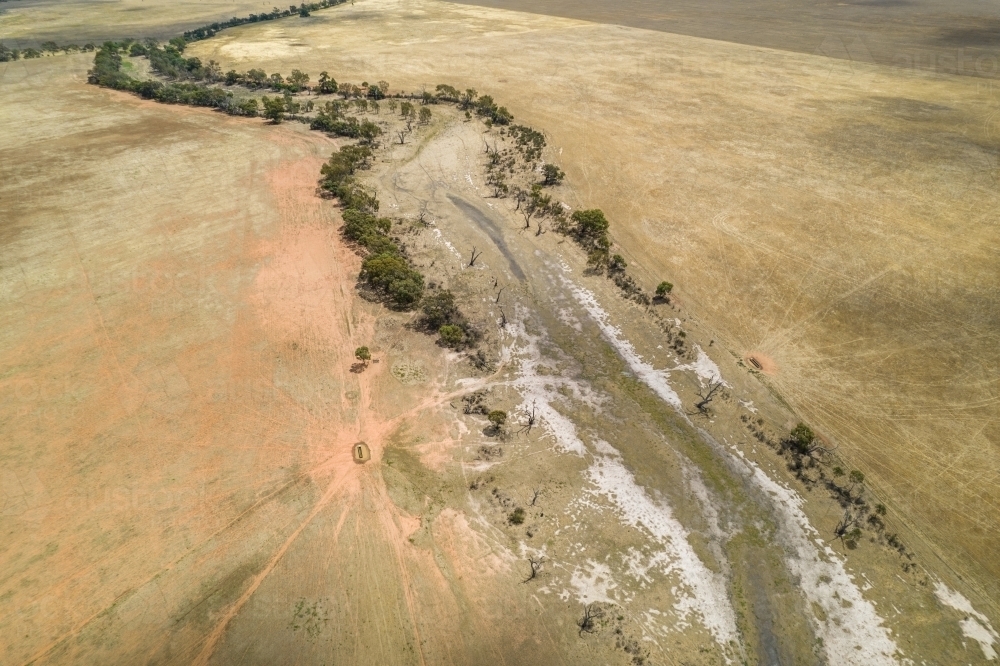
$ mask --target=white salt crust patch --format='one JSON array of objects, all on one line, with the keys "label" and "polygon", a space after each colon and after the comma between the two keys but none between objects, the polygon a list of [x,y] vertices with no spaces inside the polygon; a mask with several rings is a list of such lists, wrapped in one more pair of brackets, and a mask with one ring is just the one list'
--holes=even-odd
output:
[{"label": "white salt crust patch", "polygon": [[977,641],[986,659],[992,661],[996,659],[997,655],[994,645],[1000,643],[1000,636],[993,628],[987,617],[983,614],[975,610],[970,601],[960,593],[951,589],[940,581],[936,581],[934,591],[936,596],[941,603],[967,615],[959,623],[965,637]]}]

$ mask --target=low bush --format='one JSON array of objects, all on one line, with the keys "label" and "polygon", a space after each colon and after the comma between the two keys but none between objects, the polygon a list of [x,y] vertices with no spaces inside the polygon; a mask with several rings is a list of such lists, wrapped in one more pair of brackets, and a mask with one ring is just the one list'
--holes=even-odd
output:
[{"label": "low bush", "polygon": [[439,329],[440,339],[445,346],[456,348],[462,346],[465,340],[465,335],[464,331],[460,326],[449,324],[444,324]]}]

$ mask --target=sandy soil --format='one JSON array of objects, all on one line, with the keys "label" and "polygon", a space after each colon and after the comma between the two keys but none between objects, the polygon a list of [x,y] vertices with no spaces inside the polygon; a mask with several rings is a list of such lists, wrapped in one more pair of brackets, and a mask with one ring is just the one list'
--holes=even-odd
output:
[{"label": "sandy soil", "polygon": [[446,82],[493,93],[522,120],[548,131],[555,156],[570,175],[564,197],[573,205],[599,206],[609,213],[617,240],[649,289],[664,277],[675,283],[678,302],[736,357],[755,350],[772,358],[782,371],[767,382],[804,418],[839,446],[905,520],[916,547],[974,583],[984,599],[997,597],[995,506],[998,475],[995,390],[996,232],[989,212],[997,206],[996,97],[991,87],[969,77],[947,77],[586,22],[432,2],[369,0],[320,16],[312,27],[292,24],[242,28],[194,47],[192,53],[241,69],[264,62],[267,71],[328,70],[340,80],[385,80],[406,91]]}]

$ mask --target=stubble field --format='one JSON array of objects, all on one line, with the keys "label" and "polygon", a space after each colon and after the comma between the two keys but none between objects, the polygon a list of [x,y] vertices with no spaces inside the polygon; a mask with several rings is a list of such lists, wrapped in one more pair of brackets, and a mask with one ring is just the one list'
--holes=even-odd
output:
[{"label": "stubble field", "polygon": [[125,37],[169,39],[187,30],[216,21],[270,11],[273,5],[251,0],[225,0],[162,2],[139,0],[16,0],[0,3],[0,37],[10,48],[23,48],[34,46],[51,39],[60,44],[95,42]]}]

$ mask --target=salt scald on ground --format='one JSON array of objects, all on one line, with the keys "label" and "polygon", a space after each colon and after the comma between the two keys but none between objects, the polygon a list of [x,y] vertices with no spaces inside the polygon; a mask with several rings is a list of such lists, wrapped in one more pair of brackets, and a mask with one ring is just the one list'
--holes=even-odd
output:
[{"label": "salt scald on ground", "polygon": [[674,517],[668,505],[654,502],[640,485],[636,483],[632,474],[622,463],[617,455],[598,457],[586,472],[599,493],[609,498],[617,507],[624,522],[635,527],[643,528],[654,536],[663,547],[667,556],[661,568],[665,574],[676,573],[688,589],[675,591],[679,598],[677,609],[684,616],[696,612],[718,643],[725,646],[738,640],[735,613],[728,598],[725,577],[709,570],[699,558],[689,543],[687,531]]},{"label": "salt scald on ground", "polygon": [[936,581],[934,591],[935,595],[941,603],[967,615],[959,623],[965,637],[975,640],[979,645],[986,659],[992,661],[996,659],[997,653],[993,646],[1000,642],[1000,636],[993,628],[987,617],[983,614],[975,610],[970,601],[960,593],[951,589],[940,581]]},{"label": "salt scald on ground", "polygon": [[443,237],[441,231],[438,229],[434,229],[433,232],[434,237],[441,241],[454,255],[460,259],[462,259],[462,256],[454,246],[451,242],[444,238]]},{"label": "salt scald on ground", "polygon": [[520,369],[518,377],[512,384],[521,392],[523,400],[517,411],[530,413],[533,409],[562,449],[582,456],[586,454],[586,448],[578,437],[575,424],[552,407],[551,401],[564,398],[554,389],[558,386],[570,389],[575,398],[595,409],[599,409],[600,401],[587,387],[566,378],[539,374],[538,369],[540,354],[538,346],[539,337],[527,334],[523,323],[526,313],[519,309],[517,314],[518,324],[507,324],[513,337],[513,342],[502,350],[501,358],[505,360],[517,357]]},{"label": "salt scald on ground", "polygon": [[659,371],[641,359],[630,342],[622,336],[620,329],[610,324],[608,314],[601,308],[592,292],[577,285],[564,276],[560,276],[564,285],[572,294],[598,325],[604,335],[635,374],[663,400],[680,411],[682,405],[680,398],[667,381],[668,373],[664,371]]},{"label": "salt scald on ground", "polygon": [[[825,651],[831,663],[850,664],[895,664],[898,648],[871,603],[864,598],[835,553],[818,539],[818,535],[801,508],[802,499],[793,491],[777,484],[752,463],[744,459],[750,479],[772,498],[780,535],[792,552],[787,562],[791,573],[799,578],[800,586],[809,601],[819,606],[825,614],[825,620],[813,619],[818,635],[823,638]],[[561,280],[596,322],[604,335],[637,376],[662,399],[680,412],[681,404],[678,394],[669,386],[667,373],[656,370],[639,356],[630,342],[622,337],[621,330],[608,323],[608,314],[601,308],[593,294],[562,275]],[[639,521],[653,531],[645,521],[651,521],[669,532],[669,521],[673,520],[667,508],[657,509],[624,468],[619,472],[605,459],[591,468],[592,478],[600,487],[601,483],[622,485],[607,485],[607,493],[624,491],[625,505],[616,497],[628,520]],[[715,377],[722,379],[717,367],[699,347],[699,357],[692,369],[704,378]],[[661,524],[655,522],[659,510],[666,510],[668,520]],[[692,586],[703,603],[712,597],[700,596],[709,590]],[[705,566],[695,557],[698,566]]]},{"label": "salt scald on ground", "polygon": [[[620,461],[620,455],[609,443],[601,441],[595,445],[600,454],[588,470],[588,477],[596,486],[596,493],[605,496],[613,502],[624,522],[648,531],[663,548],[664,557],[652,556],[665,574],[675,573],[687,588],[674,590],[678,600],[676,608],[681,619],[687,619],[693,613],[697,614],[719,644],[725,647],[738,641],[735,613],[728,598],[725,578],[710,571],[698,557],[689,544],[687,531],[674,517],[668,506],[654,502]],[[521,372],[514,384],[522,393],[524,400],[520,409],[529,409],[533,405],[542,419],[542,426],[550,432],[563,450],[585,455],[587,448],[577,434],[575,425],[551,406],[551,400],[557,396],[553,386],[567,381],[537,374],[539,354],[537,337],[528,335],[521,324],[511,327],[515,340],[504,352],[505,357],[519,359]],[[572,583],[578,590],[593,589],[582,585],[587,581],[576,572]],[[582,397],[590,397],[589,391],[572,382],[572,389]],[[610,586],[605,586],[602,594],[606,595]],[[595,300],[591,305],[599,310]]]},{"label": "salt scald on ground", "polygon": [[775,482],[737,450],[739,456],[751,481],[771,497],[779,538],[791,551],[786,561],[791,574],[798,578],[799,587],[809,601],[822,609],[826,619],[820,620],[813,615],[812,620],[818,636],[823,639],[824,650],[830,663],[877,665],[898,663],[895,657],[898,649],[871,602],[865,599],[835,552],[823,543],[801,508],[803,500],[797,493]]},{"label": "salt scald on ground", "polygon": [[[571,575],[570,585],[575,589],[575,596],[582,604],[589,604],[595,602],[614,602],[609,593],[616,586],[608,566],[599,562],[589,560],[583,568],[577,567]],[[564,600],[568,600],[570,595],[569,591],[565,591],[561,596]]]},{"label": "salt scald on ground", "polygon": [[720,369],[715,363],[699,345],[695,344],[694,346],[697,356],[693,363],[684,365],[678,365],[674,370],[692,370],[700,379],[708,381],[711,384],[720,383],[725,386],[729,386],[722,377]]}]

